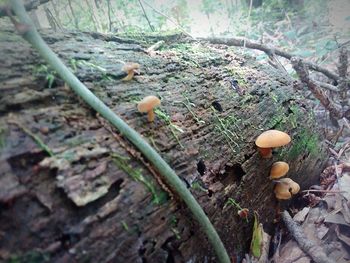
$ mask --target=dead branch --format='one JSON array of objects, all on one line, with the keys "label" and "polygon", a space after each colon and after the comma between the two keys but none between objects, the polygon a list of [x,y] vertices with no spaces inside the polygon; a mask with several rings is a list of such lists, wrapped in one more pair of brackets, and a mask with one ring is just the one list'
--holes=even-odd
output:
[{"label": "dead branch", "polygon": [[339,81],[339,90],[340,102],[343,108],[348,105],[348,98],[347,93],[349,88],[349,84],[346,78],[348,66],[348,53],[346,47],[343,46],[340,50],[338,70],[340,78]]},{"label": "dead branch", "polygon": [[322,88],[327,89],[334,92],[338,92],[338,88],[335,86],[328,83],[323,82],[314,80],[315,83]]},{"label": "dead branch", "polygon": [[[207,41],[213,44],[222,44],[230,46],[239,46],[243,47],[244,46],[248,48],[259,50],[264,52],[269,55],[274,54],[285,58],[289,60],[293,57],[293,55],[280,49],[276,48],[272,48],[262,44],[254,42],[251,41],[243,38],[199,38],[199,40],[203,41]],[[337,74],[317,65],[311,62],[303,61],[303,62],[308,68],[318,72],[320,72],[327,76],[329,78],[333,80],[338,81],[339,80],[339,76]]]},{"label": "dead branch", "polygon": [[322,248],[313,241],[309,239],[307,239],[300,226],[297,225],[293,220],[287,211],[282,212],[282,218],[286,226],[291,234],[298,244],[301,249],[311,257],[314,262],[319,263],[333,263],[336,261],[334,261],[328,257]]},{"label": "dead branch", "polygon": [[309,73],[306,66],[300,58],[292,57],[291,60],[292,65],[294,69],[297,73],[301,81],[302,82],[307,85],[309,89],[313,94],[330,113],[334,118],[338,119],[343,118],[344,114],[340,108],[332,101],[330,99],[319,87],[316,83],[316,82],[310,79],[309,74]]}]

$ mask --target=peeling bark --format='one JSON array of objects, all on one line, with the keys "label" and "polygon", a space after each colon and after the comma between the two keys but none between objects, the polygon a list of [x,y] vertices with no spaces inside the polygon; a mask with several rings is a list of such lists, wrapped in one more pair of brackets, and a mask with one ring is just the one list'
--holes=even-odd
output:
[{"label": "peeling bark", "polygon": [[[44,31],[43,37],[53,49],[88,87],[131,126],[145,137],[160,153],[188,186],[215,226],[231,257],[242,255],[249,247],[253,215],[249,215],[249,224],[238,217],[236,207],[224,206],[228,198],[232,198],[242,206],[258,213],[266,226],[273,222],[277,205],[273,193],[273,185],[268,178],[270,167],[274,161],[282,160],[289,163],[290,169],[288,176],[305,188],[316,181],[323,166],[325,149],[319,140],[319,131],[309,107],[304,102],[302,95],[293,91],[291,82],[271,66],[258,64],[251,58],[238,55],[234,50],[223,45],[205,44],[181,44],[164,39],[163,51],[155,51],[149,54],[143,51],[160,39],[144,37],[140,40],[85,33]],[[14,255],[28,256],[29,251],[50,257],[50,262],[186,262],[215,262],[215,257],[205,237],[189,212],[162,182],[136,149],[75,96],[57,77],[54,81],[52,88],[48,88],[46,77],[54,72],[37,70],[43,62],[27,43],[10,30],[2,29],[0,47],[3,53],[0,75],[0,144],[1,148],[0,161],[0,259],[7,259]],[[286,147],[275,149],[273,159],[261,159],[253,143],[261,131],[274,128],[289,132],[293,142]],[[153,124],[148,123],[146,115],[137,112],[136,101],[153,94],[161,97],[163,117],[158,113]],[[122,62],[138,62],[141,66],[140,74],[128,82],[120,80],[126,75],[121,72]],[[10,124],[14,119],[42,140],[55,154],[51,158],[32,138],[16,125]]]}]

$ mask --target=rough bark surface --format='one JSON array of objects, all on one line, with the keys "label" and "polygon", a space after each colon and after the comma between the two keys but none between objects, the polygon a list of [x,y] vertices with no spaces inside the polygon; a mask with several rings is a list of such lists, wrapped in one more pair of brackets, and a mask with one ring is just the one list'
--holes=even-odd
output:
[{"label": "rough bark surface", "polygon": [[[215,226],[231,257],[236,257],[247,251],[251,237],[254,211],[258,213],[265,226],[271,225],[276,213],[277,203],[273,194],[273,183],[267,178],[273,161],[284,160],[290,164],[289,176],[305,188],[316,181],[323,166],[325,151],[319,140],[317,125],[301,95],[295,92],[289,79],[271,67],[259,64],[252,59],[239,54],[239,49],[224,46],[195,43],[180,43],[174,38],[167,38],[163,50],[149,54],[143,51],[157,40],[145,37],[130,39],[75,32],[46,32],[42,34],[51,47],[89,88],[156,148],[191,190]],[[42,67],[44,63],[27,43],[10,30],[1,29],[0,38],[1,61],[0,66],[0,146],[0,259],[18,258],[22,259],[35,258],[42,260],[50,258],[50,262],[216,262],[215,257],[205,237],[186,207],[161,181],[157,173],[128,141],[82,102],[57,77],[50,89],[46,78],[53,72]],[[274,128],[288,132],[293,139],[290,145],[275,150],[273,159],[260,159],[254,144],[255,138],[264,130]],[[142,97],[153,94],[160,96],[162,104],[153,124],[148,123],[146,115],[137,112],[136,104]],[[138,62],[141,66],[140,74],[129,82],[122,81],[121,61]],[[249,223],[239,218],[235,207],[224,205],[230,197],[250,210]],[[38,145],[38,137],[54,152],[52,157]]]}]

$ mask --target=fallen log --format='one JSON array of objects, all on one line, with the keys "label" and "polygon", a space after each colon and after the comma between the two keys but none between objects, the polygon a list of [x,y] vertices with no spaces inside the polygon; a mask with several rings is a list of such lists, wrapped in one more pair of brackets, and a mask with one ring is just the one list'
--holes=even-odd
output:
[{"label": "fallen log", "polygon": [[[77,32],[43,32],[43,36],[53,49],[88,87],[131,126],[145,137],[170,164],[200,203],[218,231],[231,257],[245,254],[251,238],[252,211],[257,211],[264,223],[273,223],[276,200],[273,193],[273,184],[268,178],[270,168],[273,162],[280,160],[288,162],[290,167],[288,176],[305,188],[317,180],[327,153],[320,141],[315,119],[300,93],[293,91],[291,81],[270,66],[259,64],[252,58],[236,54],[234,49],[225,46],[193,43],[177,44],[173,38],[164,44],[162,51],[148,53],[143,51],[160,39],[148,38],[109,38],[101,35]],[[46,67],[36,52],[10,29],[3,29],[0,47],[4,54],[0,72],[1,86],[0,110],[1,174],[0,180],[1,228],[2,235],[0,257],[7,259],[16,255],[20,257],[50,257],[51,262],[163,262],[204,261],[215,262],[214,254],[199,227],[192,219],[191,215],[158,174],[127,140],[74,95],[50,69]],[[253,142],[261,132],[269,129],[279,129],[291,134],[292,144],[275,150],[272,159],[261,159]],[[137,111],[136,102],[148,95],[157,95],[162,101],[154,123],[149,123],[146,116]],[[141,66],[140,74],[129,82],[121,81],[126,74],[121,71],[124,62],[138,62]],[[225,205],[230,197],[251,212],[248,223],[240,218],[235,207]]]}]

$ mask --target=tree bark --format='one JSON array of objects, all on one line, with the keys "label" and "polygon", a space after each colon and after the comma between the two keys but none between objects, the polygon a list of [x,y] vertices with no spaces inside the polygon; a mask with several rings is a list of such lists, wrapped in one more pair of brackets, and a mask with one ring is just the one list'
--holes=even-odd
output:
[{"label": "tree bark", "polygon": [[[272,67],[256,63],[254,59],[236,54],[235,50],[222,45],[191,43],[179,43],[180,39],[168,38],[161,52],[149,54],[143,51],[160,39],[141,37],[143,41],[96,34],[44,31],[43,36],[54,50],[87,86],[154,146],[175,170],[202,206],[215,226],[232,259],[248,251],[252,231],[253,211],[257,211],[265,227],[272,224],[277,206],[273,193],[273,184],[268,178],[272,162],[283,160],[290,164],[288,176],[300,184],[303,189],[316,182],[324,163],[325,149],[319,139],[319,131],[313,116],[300,93],[295,92],[289,79]],[[189,262],[215,262],[214,254],[201,230],[193,220],[190,213],[159,177],[157,173],[127,140],[81,101],[57,77],[49,90],[46,78],[55,73],[41,66],[43,62],[28,44],[10,30],[2,29],[3,39],[0,43],[3,54],[0,73],[0,167],[0,258],[7,259],[15,255],[26,259],[31,256],[49,257],[51,262]],[[289,132],[293,142],[286,147],[275,149],[273,159],[261,159],[253,142],[261,132],[269,129],[277,129]],[[148,95],[158,95],[162,102],[154,123],[148,123],[146,115],[137,112],[136,102]],[[140,74],[128,82],[120,80],[126,75],[121,70],[122,62],[138,62],[141,66]],[[250,210],[249,223],[239,218],[236,207],[225,206],[228,198],[232,198],[243,207]],[[43,144],[50,148],[54,155],[50,157]]]}]

